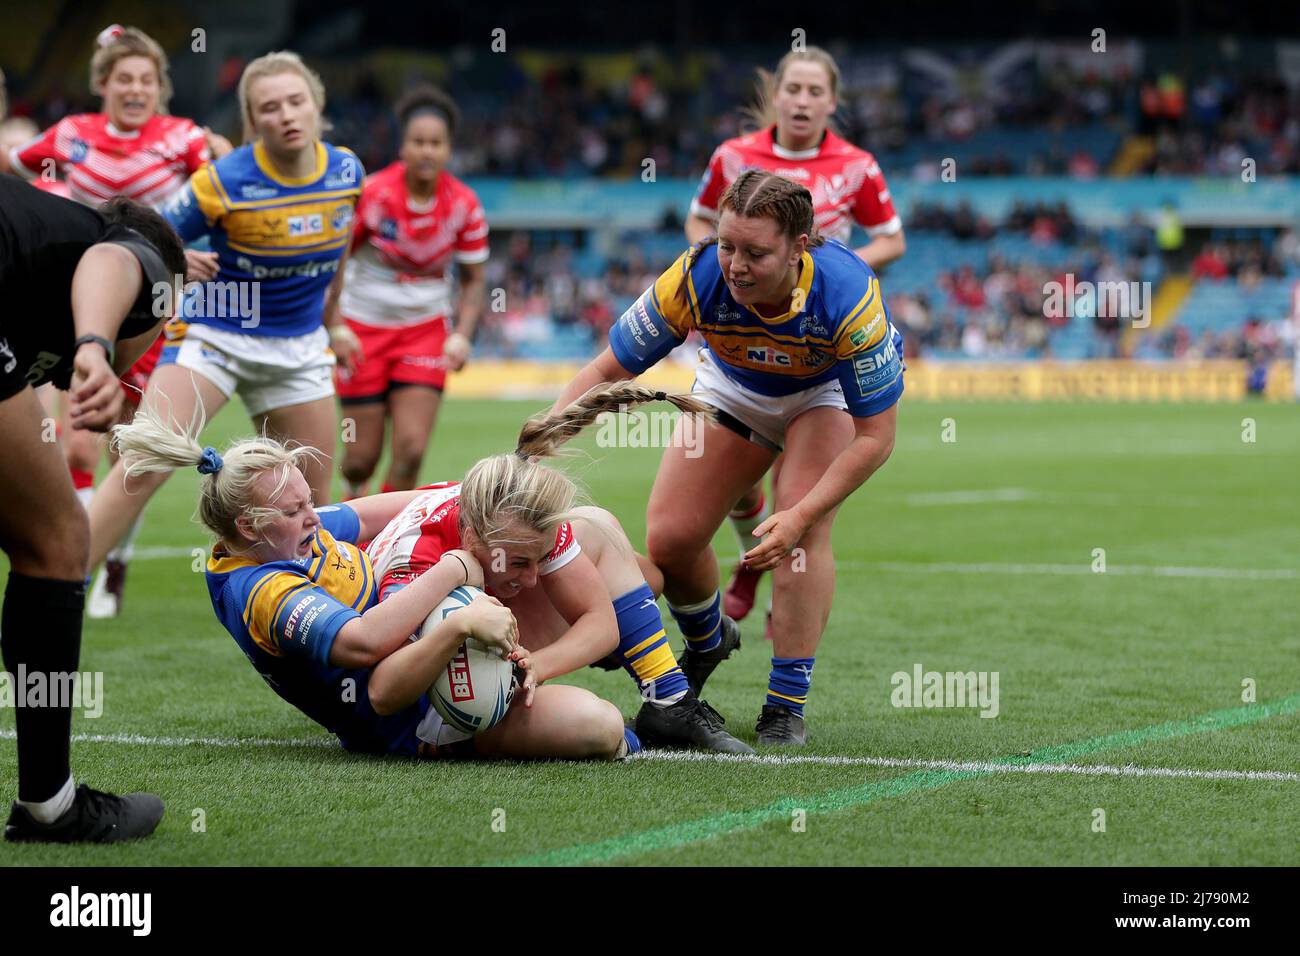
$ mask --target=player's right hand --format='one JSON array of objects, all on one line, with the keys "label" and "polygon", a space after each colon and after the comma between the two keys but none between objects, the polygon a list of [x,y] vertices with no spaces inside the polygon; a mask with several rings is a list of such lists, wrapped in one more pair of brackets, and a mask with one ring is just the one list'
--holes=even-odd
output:
[{"label": "player's right hand", "polygon": [[512,611],[490,595],[479,596],[456,615],[466,625],[468,635],[497,650],[503,658],[509,657],[518,645],[518,624]]},{"label": "player's right hand", "polygon": [[217,253],[186,249],[185,253],[186,263],[186,282],[194,281],[205,282],[209,281],[217,275],[219,270]]},{"label": "player's right hand", "polygon": [[335,355],[340,371],[345,377],[354,372],[357,366],[363,359],[362,347],[360,339],[350,326],[340,322],[327,328],[330,339],[330,349]]},{"label": "player's right hand", "polygon": [[116,423],[121,413],[124,397],[117,377],[102,347],[91,342],[79,347],[74,359],[70,395],[70,409],[71,424],[74,428],[103,432]]}]

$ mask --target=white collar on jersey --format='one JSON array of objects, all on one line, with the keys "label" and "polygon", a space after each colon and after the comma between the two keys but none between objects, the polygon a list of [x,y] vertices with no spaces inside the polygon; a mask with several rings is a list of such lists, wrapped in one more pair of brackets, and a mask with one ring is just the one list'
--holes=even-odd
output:
[{"label": "white collar on jersey", "polygon": [[772,132],[772,149],[775,156],[787,160],[803,160],[817,157],[825,140],[825,135],[816,146],[808,149],[796,151],[785,148],[777,142],[775,128]]},{"label": "white collar on jersey", "polygon": [[138,138],[142,132],[139,128],[132,130],[121,130],[116,127],[110,122],[106,122],[106,129],[109,134],[117,138],[128,139]]}]

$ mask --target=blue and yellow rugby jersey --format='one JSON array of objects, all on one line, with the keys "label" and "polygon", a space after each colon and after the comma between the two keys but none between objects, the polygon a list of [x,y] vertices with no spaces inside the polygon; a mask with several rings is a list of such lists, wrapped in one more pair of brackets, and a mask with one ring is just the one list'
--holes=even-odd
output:
[{"label": "blue and yellow rugby jersey", "polygon": [[648,288],[610,330],[609,343],[618,362],[633,374],[641,374],[680,344],[693,328],[699,331],[724,373],[743,386],[761,394],[782,397],[838,378],[851,415],[865,417],[883,412],[897,402],[903,390],[902,337],[892,326],[877,277],[857,255],[838,241],[830,240],[805,252],[794,302],[804,306],[777,317],[766,317],[734,300],[727,288],[715,250],[707,247],[691,267],[686,252]]},{"label": "blue and yellow rugby jersey", "polygon": [[311,557],[261,564],[214,549],[207,564],[206,582],[216,615],[264,679],[279,696],[336,735],[347,749],[371,753],[415,753],[419,745],[414,732],[429,706],[427,698],[393,715],[379,716],[371,709],[367,691],[370,669],[345,669],[329,664],[329,653],[341,628],[376,603],[376,585],[370,558],[354,545],[361,525],[354,511],[344,504],[317,508],[323,526],[313,539]]},{"label": "blue and yellow rugby jersey", "polygon": [[337,271],[340,259],[351,239],[354,212],[364,176],[363,166],[351,150],[316,142],[316,169],[303,179],[283,179],[273,169],[260,142],[241,147],[198,170],[162,212],[187,244],[207,234],[218,257],[219,273],[214,282],[258,283],[256,322],[247,315],[251,286],[242,285],[238,309],[227,294],[203,294],[194,289],[185,301],[184,319],[239,333],[275,337],[299,336],[321,327],[325,290]]}]

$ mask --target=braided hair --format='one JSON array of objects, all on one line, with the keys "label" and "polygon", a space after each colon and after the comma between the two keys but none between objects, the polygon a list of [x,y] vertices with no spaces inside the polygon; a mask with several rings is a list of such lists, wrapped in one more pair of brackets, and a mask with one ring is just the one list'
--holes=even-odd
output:
[{"label": "braided hair", "polygon": [[574,518],[572,511],[578,499],[578,487],[569,476],[534,459],[554,456],[560,447],[598,419],[602,413],[620,411],[649,402],[667,401],[686,414],[695,414],[713,420],[713,408],[688,394],[668,393],[631,382],[599,384],[559,411],[535,416],[523,424],[514,452],[482,459],[471,468],[460,485],[460,522],[489,547],[521,543],[510,538],[510,529],[517,523],[538,534],[552,533],[562,522]]},{"label": "braided hair", "polygon": [[[809,235],[809,248],[821,246],[826,240],[816,232],[812,195],[805,187],[772,172],[756,169],[750,169],[741,174],[722,194],[718,203],[719,214],[726,210],[748,218],[768,218],[775,221],[781,234],[792,241],[803,235]],[[689,252],[686,266],[688,272],[693,268],[702,253],[718,241],[716,234],[692,247]],[[684,300],[688,297],[687,284],[682,282],[676,294]]]}]

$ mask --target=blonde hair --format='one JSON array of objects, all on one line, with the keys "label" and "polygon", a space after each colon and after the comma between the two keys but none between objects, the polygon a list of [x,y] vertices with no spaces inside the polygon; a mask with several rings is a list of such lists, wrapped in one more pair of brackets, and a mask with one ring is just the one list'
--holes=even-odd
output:
[{"label": "blonde hair", "polygon": [[153,61],[158,75],[159,93],[157,112],[166,115],[173,88],[169,73],[169,61],[164,51],[158,43],[142,31],[134,27],[124,27],[114,24],[101,32],[96,41],[97,46],[90,63],[91,93],[103,97],[103,88],[119,60],[132,56],[146,57]]},{"label": "blonde hair", "polygon": [[[281,514],[277,509],[254,503],[253,486],[264,473],[278,469],[282,472],[267,500],[272,501],[281,494],[288,482],[291,468],[298,468],[304,459],[317,456],[320,452],[309,446],[291,447],[263,434],[258,437],[237,442],[220,455],[221,467],[213,473],[204,474],[197,514],[199,521],[228,545],[233,545],[244,537],[237,524],[239,517],[248,518],[254,532],[260,534],[267,523]],[[128,477],[149,473],[169,473],[180,468],[196,467],[210,459],[212,453],[197,441],[205,422],[201,402],[188,426],[181,425],[169,416],[167,421],[150,403],[142,403],[132,422],[113,427],[111,443],[121,456]]]},{"label": "blonde hair", "polygon": [[[833,56],[821,47],[809,46],[804,49],[787,53],[779,62],[773,73],[758,67],[755,88],[755,103],[743,110],[744,115],[755,128],[762,129],[774,125],[778,118],[773,102],[788,67],[796,62],[809,62],[819,64],[827,70],[832,97],[838,98],[841,76]],[[827,125],[834,127],[833,122]]]},{"label": "blonde hair", "polygon": [[314,138],[320,139],[322,131],[326,128],[323,117],[326,100],[324,84],[318,73],[308,67],[297,53],[290,51],[273,51],[248,63],[241,75],[238,86],[238,94],[243,122],[243,137],[245,143],[253,142],[256,138],[251,99],[251,87],[254,81],[265,77],[287,73],[296,73],[304,79],[317,109],[317,127],[313,132]]},{"label": "blonde hair", "polygon": [[562,410],[530,418],[521,429],[514,452],[479,460],[461,481],[459,513],[462,530],[469,529],[488,547],[523,543],[511,536],[511,526],[520,525],[541,536],[552,534],[561,523],[574,517],[573,509],[581,496],[577,485],[569,476],[534,459],[554,456],[565,442],[576,436],[603,413],[620,411],[652,401],[666,401],[685,413],[715,418],[712,407],[686,394],[665,393],[630,381],[597,385]]}]

